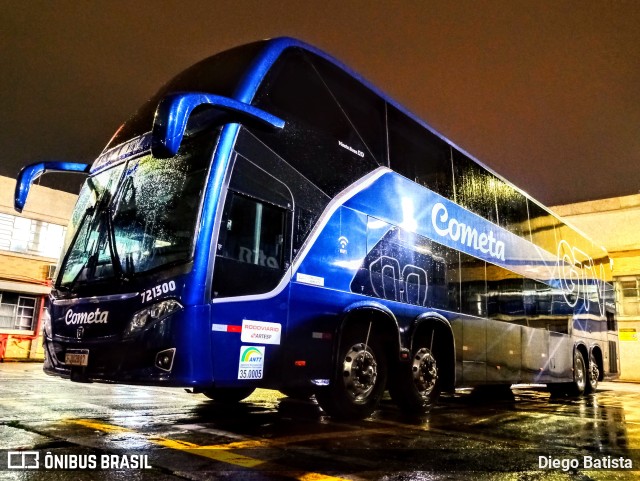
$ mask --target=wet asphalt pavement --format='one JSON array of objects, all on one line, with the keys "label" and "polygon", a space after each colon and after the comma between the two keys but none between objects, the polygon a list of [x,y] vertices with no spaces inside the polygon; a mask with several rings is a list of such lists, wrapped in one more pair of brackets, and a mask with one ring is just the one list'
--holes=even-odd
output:
[{"label": "wet asphalt pavement", "polygon": [[455,480],[459,479],[504,480],[640,480],[640,385],[621,383],[602,383],[595,395],[575,400],[564,398],[554,399],[542,388],[529,387],[513,389],[513,396],[494,397],[464,390],[445,398],[432,412],[420,419],[407,419],[387,400],[372,418],[352,422],[336,421],[324,415],[313,401],[295,401],[275,391],[259,390],[242,403],[232,407],[221,406],[200,395],[194,395],[178,389],[97,384],[80,384],[44,375],[38,363],[4,363],[0,365],[0,480],[106,480],[297,479],[305,481],[328,480]]}]

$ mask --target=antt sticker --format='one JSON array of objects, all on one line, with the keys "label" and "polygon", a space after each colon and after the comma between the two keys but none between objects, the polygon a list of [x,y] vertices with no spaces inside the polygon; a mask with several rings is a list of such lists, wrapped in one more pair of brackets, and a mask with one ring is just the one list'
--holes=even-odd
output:
[{"label": "antt sticker", "polygon": [[240,350],[240,354],[238,374],[238,379],[243,379],[247,380],[252,379],[262,379],[263,375],[265,352],[265,346],[241,346]]}]

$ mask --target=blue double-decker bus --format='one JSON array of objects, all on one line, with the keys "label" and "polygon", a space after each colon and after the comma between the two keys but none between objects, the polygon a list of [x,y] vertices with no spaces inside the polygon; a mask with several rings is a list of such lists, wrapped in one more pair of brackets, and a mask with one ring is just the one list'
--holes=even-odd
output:
[{"label": "blue double-decker bus", "polygon": [[279,38],[245,45],[210,57],[179,74],[124,123],[92,165],[49,161],[24,167],[17,180],[16,209],[24,207],[31,182],[45,171],[80,172],[87,175],[70,222],[50,299],[50,321],[44,326],[45,372],[75,380],[186,387],[220,402],[238,402],[258,387],[276,389],[292,396],[315,396],[322,409],[331,415],[356,418],[371,415],[386,389],[401,409],[415,414],[428,410],[442,392],[465,386],[509,386],[515,383],[544,383],[553,391],[578,395],[594,391],[598,382],[619,373],[618,346],[610,263],[606,252],[327,54],[292,38]]}]

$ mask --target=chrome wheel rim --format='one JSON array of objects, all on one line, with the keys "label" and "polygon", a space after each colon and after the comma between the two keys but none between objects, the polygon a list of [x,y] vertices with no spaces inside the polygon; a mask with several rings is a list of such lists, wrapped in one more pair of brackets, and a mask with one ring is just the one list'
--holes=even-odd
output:
[{"label": "chrome wheel rim", "polygon": [[575,380],[575,382],[579,390],[582,391],[586,388],[586,374],[585,369],[584,362],[581,356],[576,357]]},{"label": "chrome wheel rim", "polygon": [[431,352],[428,348],[421,348],[414,354],[412,366],[412,374],[414,383],[418,392],[422,398],[427,399],[435,389],[436,383],[438,378],[438,374],[436,360]]},{"label": "chrome wheel rim", "polygon": [[595,389],[597,385],[599,377],[599,369],[595,360],[592,360],[590,364],[590,379],[589,379],[592,389]]},{"label": "chrome wheel rim", "polygon": [[346,391],[349,396],[355,403],[362,404],[366,402],[373,391],[377,380],[377,363],[374,355],[363,343],[359,343],[352,346],[345,355],[343,363],[343,380]]}]

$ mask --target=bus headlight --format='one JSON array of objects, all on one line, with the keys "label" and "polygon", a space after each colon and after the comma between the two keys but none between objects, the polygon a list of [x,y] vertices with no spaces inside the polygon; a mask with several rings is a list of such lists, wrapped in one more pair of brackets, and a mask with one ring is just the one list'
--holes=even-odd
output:
[{"label": "bus headlight", "polygon": [[48,308],[44,308],[43,310],[42,319],[42,327],[45,339],[46,338],[52,338],[51,321],[51,317]]},{"label": "bus headlight", "polygon": [[182,306],[177,300],[169,299],[157,303],[135,313],[132,318],[124,333],[124,337],[129,337],[135,334],[145,327],[149,323],[162,318],[182,308]]}]

